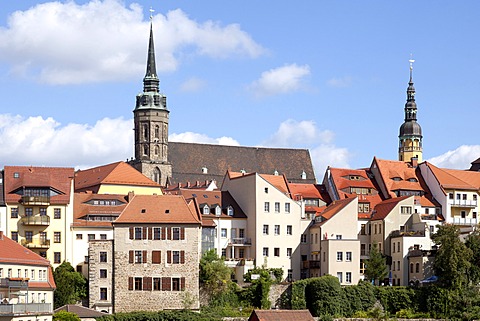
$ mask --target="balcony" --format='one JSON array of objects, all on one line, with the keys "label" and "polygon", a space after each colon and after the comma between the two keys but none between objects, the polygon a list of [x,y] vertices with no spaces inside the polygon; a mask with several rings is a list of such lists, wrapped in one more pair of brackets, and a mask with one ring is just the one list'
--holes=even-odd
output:
[{"label": "balcony", "polygon": [[50,205],[50,196],[22,196],[21,201],[24,205],[33,206],[46,206]]},{"label": "balcony", "polygon": [[251,244],[251,239],[249,238],[232,238],[229,243],[229,245],[236,246],[246,246],[246,245],[250,246]]},{"label": "balcony", "polygon": [[47,215],[40,215],[36,214],[38,215],[27,216],[23,216],[20,221],[23,225],[34,226],[49,226],[50,224],[50,217]]},{"label": "balcony", "polygon": [[32,249],[48,249],[50,246],[50,240],[48,239],[42,239],[36,238],[38,239],[23,239],[21,240],[21,244],[26,247]]},{"label": "balcony", "polygon": [[406,237],[423,237],[425,236],[425,232],[424,230],[418,231],[409,231],[395,230],[390,233],[390,237],[401,237],[399,236]]},{"label": "balcony", "polygon": [[254,261],[253,259],[235,258],[228,258],[224,260],[226,266],[229,267],[234,268],[238,266],[245,266],[251,268],[255,267],[254,266]]},{"label": "balcony", "polygon": [[456,199],[452,200],[448,200],[448,205],[454,207],[473,208],[477,207],[477,200],[465,200]]},{"label": "balcony", "polygon": [[453,221],[452,223],[456,225],[462,225],[475,226],[479,223],[478,222],[477,218],[469,218],[453,217]]},{"label": "balcony", "polygon": [[52,303],[19,303],[17,304],[0,304],[0,316],[11,315],[19,315],[28,314],[33,315],[42,313],[52,313]]},{"label": "balcony", "polygon": [[316,260],[310,260],[309,263],[309,268],[312,269],[319,269],[320,267],[320,261]]}]

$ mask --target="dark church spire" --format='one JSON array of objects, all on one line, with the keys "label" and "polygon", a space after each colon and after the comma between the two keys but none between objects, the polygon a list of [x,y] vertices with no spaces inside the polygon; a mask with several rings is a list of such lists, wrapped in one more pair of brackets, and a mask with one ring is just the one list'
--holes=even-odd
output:
[{"label": "dark church spire", "polygon": [[150,35],[148,51],[146,73],[143,81],[144,83],[144,92],[159,92],[159,79],[158,79],[156,70],[155,53],[153,35],[153,27],[151,21],[150,26]]}]

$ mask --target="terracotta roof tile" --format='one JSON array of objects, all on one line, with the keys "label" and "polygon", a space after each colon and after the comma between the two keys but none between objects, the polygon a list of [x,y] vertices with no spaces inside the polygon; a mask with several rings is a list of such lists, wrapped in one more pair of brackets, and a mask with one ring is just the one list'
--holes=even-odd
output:
[{"label": "terracotta roof tile", "polygon": [[[374,158],[374,161],[377,165],[382,179],[390,195],[384,197],[396,197],[395,190],[418,190],[416,191],[426,190],[421,185],[419,176],[417,173],[416,168],[413,168],[409,163],[401,161],[384,160],[376,158]],[[411,182],[407,180],[415,178],[416,182]],[[398,178],[402,180],[394,180],[394,178]]]},{"label": "terracotta roof tile", "polygon": [[[111,227],[111,221],[100,221],[88,220],[88,215],[103,216],[114,216],[118,217],[127,205],[127,198],[125,195],[105,194],[79,193],[74,193],[74,217],[73,226],[82,226]],[[110,201],[113,200],[120,204],[118,205],[99,205],[90,204],[94,201]]]},{"label": "terracotta roof tile", "polygon": [[200,214],[196,212],[195,205],[191,202],[187,202],[183,196],[171,195],[135,195],[130,201],[118,219],[113,223],[171,223],[194,224],[201,224]]},{"label": "terracotta roof tile", "polygon": [[260,174],[258,175],[268,182],[282,192],[282,193],[287,194],[289,193],[287,185],[287,181],[286,177],[280,175]]},{"label": "terracotta roof tile", "polygon": [[160,187],[160,185],[145,176],[130,165],[124,162],[117,162],[84,170],[80,170],[75,173],[75,191],[78,192],[90,190],[94,192],[97,192],[101,184],[118,185],[147,186],[154,187]]},{"label": "terracotta roof tile", "polygon": [[68,204],[70,200],[71,185],[74,174],[74,168],[52,167],[13,166],[4,166],[4,178],[5,200],[8,203],[18,203],[21,199],[21,195],[14,193],[19,189],[25,187],[36,187],[51,188],[60,193],[59,195],[51,196],[50,199],[50,203],[55,204]]},{"label": "terracotta roof tile", "polygon": [[320,213],[320,217],[321,216],[323,220],[319,222],[314,223],[314,225],[321,225],[326,221],[330,219],[342,210],[356,198],[349,198],[347,199],[337,200],[328,205],[325,210]]},{"label": "terracotta roof tile", "polygon": [[480,190],[480,172],[467,171],[463,170],[447,169],[441,169],[437,167],[430,163],[426,162],[426,165],[429,167],[439,183],[444,189],[455,189],[476,190]]},{"label": "terracotta roof tile", "polygon": [[247,216],[235,200],[228,191],[224,191],[216,190],[212,191],[198,190],[187,188],[180,188],[177,195],[183,195],[185,199],[191,199],[195,198],[197,203],[199,207],[198,209],[199,213],[202,213],[202,219],[208,215],[203,214],[203,208],[199,208],[204,204],[208,204],[211,209],[209,214],[210,215],[215,216],[215,214],[213,206],[217,204],[221,206],[222,210],[221,218],[230,218],[227,212],[230,205],[233,209],[233,218],[246,218]]},{"label": "terracotta roof tile", "polygon": [[373,214],[371,218],[371,220],[382,220],[386,218],[388,216],[398,203],[412,196],[404,196],[402,197],[397,197],[385,200],[381,202],[375,206]]},{"label": "terracotta roof tile", "polygon": [[253,310],[248,320],[249,321],[314,321],[314,319],[308,310],[275,310]]},{"label": "terracotta roof tile", "polygon": [[65,311],[76,314],[79,318],[96,318],[109,314],[92,309],[77,305],[69,304],[70,305],[65,305],[54,310],[54,314],[60,311]]}]

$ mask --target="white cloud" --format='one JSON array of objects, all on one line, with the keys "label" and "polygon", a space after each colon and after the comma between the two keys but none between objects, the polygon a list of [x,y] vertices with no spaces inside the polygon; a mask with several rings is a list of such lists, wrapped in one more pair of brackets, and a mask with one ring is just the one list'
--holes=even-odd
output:
[{"label": "white cloud", "polygon": [[203,89],[206,85],[206,81],[198,78],[193,77],[188,79],[183,83],[181,84],[180,89],[183,92],[197,92]]},{"label": "white cloud", "polygon": [[316,174],[317,180],[321,180],[327,167],[328,166],[349,168],[348,160],[351,156],[350,152],[345,148],[339,148],[333,144],[334,138],[334,133],[329,130],[320,130],[313,121],[298,121],[290,119],[281,123],[276,133],[263,143],[263,146],[293,148],[309,148],[312,161]]},{"label": "white cloud", "polygon": [[[81,6],[72,1],[62,2],[49,2],[37,5],[25,11],[17,11],[9,16],[7,28],[0,28],[0,60],[9,64],[12,73],[50,84],[70,84],[122,80],[135,77],[144,72],[148,39],[149,22],[144,19],[142,6],[134,3],[127,7],[121,0],[93,0]],[[154,32],[158,71],[174,71],[179,65],[178,54],[193,54],[224,58],[234,55],[244,55],[250,57],[256,57],[265,51],[237,24],[223,25],[210,21],[199,23],[190,19],[181,9],[169,11],[166,15],[158,14],[153,17]]]},{"label": "white cloud", "polygon": [[346,76],[344,77],[328,79],[327,83],[330,87],[343,88],[348,87],[352,84],[352,80],[353,80],[351,76]]},{"label": "white cloud", "polygon": [[456,149],[447,152],[441,155],[432,158],[427,160],[436,166],[441,168],[458,169],[470,169],[471,163],[480,157],[480,145],[462,145]]},{"label": "white cloud", "polygon": [[291,64],[263,72],[258,80],[254,81],[248,88],[256,97],[270,96],[280,94],[285,94],[294,92],[305,89],[304,80],[306,76],[310,75],[310,67],[307,65],[299,66],[295,64]]},{"label": "white cloud", "polygon": [[240,145],[236,140],[230,137],[211,138],[206,135],[197,133],[189,132],[184,132],[186,133],[174,134],[169,135],[169,141],[176,142],[200,143],[207,144],[214,144],[223,145],[238,146]]},{"label": "white cloud", "polygon": [[64,166],[82,168],[100,165],[127,159],[133,155],[133,136],[132,132],[133,120],[115,119],[104,118],[92,126],[85,124],[70,124],[63,126],[52,118],[44,118],[40,116],[26,118],[4,114],[0,114],[0,150],[2,150],[2,165]]}]

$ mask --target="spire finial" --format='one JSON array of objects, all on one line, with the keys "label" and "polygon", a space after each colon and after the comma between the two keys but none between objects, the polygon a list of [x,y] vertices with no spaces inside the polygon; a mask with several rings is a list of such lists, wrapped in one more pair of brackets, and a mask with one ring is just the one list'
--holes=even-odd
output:
[{"label": "spire finial", "polygon": [[150,21],[154,20],[153,19],[153,12],[155,12],[155,11],[151,6],[149,10],[150,12]]},{"label": "spire finial", "polygon": [[413,54],[410,54],[409,65],[410,63],[410,79],[412,79],[413,68],[413,64],[415,61],[413,58]]}]

